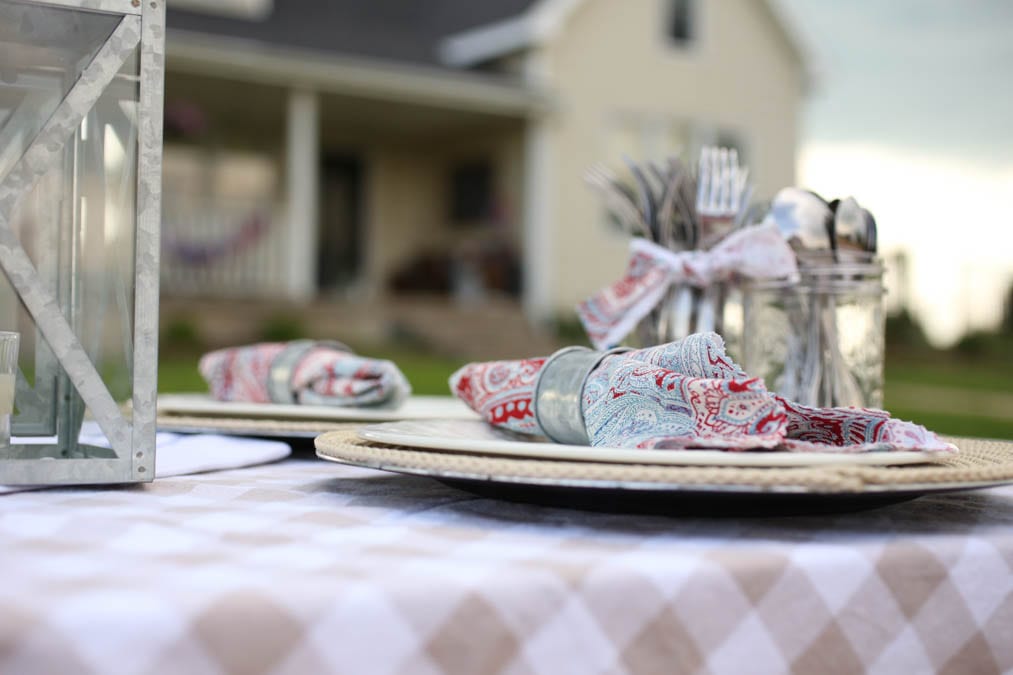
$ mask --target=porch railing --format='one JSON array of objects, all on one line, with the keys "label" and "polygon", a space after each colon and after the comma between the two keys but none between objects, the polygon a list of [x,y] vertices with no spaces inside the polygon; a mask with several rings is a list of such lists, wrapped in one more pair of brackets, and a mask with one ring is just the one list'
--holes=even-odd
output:
[{"label": "porch railing", "polygon": [[276,203],[227,202],[199,203],[177,199],[175,204],[169,195],[164,195],[162,243],[161,288],[164,295],[222,298],[229,297],[282,297],[285,291],[287,242],[283,225],[284,209]]}]

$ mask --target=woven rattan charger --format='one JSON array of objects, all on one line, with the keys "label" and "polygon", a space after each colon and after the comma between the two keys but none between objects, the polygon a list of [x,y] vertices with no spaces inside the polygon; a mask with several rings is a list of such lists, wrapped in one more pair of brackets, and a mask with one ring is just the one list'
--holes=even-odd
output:
[{"label": "woven rattan charger", "polygon": [[452,480],[564,488],[799,495],[916,495],[929,492],[987,487],[1013,481],[1013,442],[961,438],[949,439],[960,448],[960,453],[922,465],[890,466],[829,465],[783,468],[707,467],[550,460],[506,457],[466,452],[426,450],[374,443],[360,439],[352,429],[325,433],[315,441],[318,456],[325,459],[360,466]]},{"label": "woven rattan charger", "polygon": [[187,433],[217,433],[237,435],[311,439],[325,432],[342,431],[353,431],[363,425],[359,422],[329,422],[325,421],[260,418],[236,418],[209,416],[158,414],[157,425],[160,431]]}]

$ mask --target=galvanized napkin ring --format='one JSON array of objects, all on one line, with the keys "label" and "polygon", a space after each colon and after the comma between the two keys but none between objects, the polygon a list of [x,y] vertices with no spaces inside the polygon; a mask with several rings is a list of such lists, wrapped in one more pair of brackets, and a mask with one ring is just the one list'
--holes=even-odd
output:
[{"label": "galvanized napkin ring", "polygon": [[535,385],[534,410],[537,424],[549,439],[558,443],[576,445],[590,445],[583,418],[582,395],[584,384],[589,376],[605,357],[629,351],[629,348],[618,348],[603,352],[596,351],[583,347],[568,347],[557,351],[548,358],[541,368]]},{"label": "galvanized napkin ring", "polygon": [[271,402],[279,404],[297,404],[292,379],[295,367],[302,358],[312,349],[318,347],[329,347],[339,351],[353,353],[348,346],[336,341],[297,340],[291,342],[274,358],[269,369],[267,389]]}]

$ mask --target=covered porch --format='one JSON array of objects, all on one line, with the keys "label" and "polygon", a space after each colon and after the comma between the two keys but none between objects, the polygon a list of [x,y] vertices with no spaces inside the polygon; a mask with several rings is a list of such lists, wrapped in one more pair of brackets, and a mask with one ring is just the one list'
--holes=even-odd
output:
[{"label": "covered porch", "polygon": [[162,287],[165,297],[266,298],[303,302],[322,299],[369,300],[382,295],[423,292],[476,300],[487,293],[523,299],[526,307],[536,307],[539,270],[534,237],[547,218],[547,205],[539,200],[538,182],[546,180],[536,141],[546,108],[543,98],[524,87],[472,75],[283,52],[273,48],[207,43],[199,37],[173,36],[166,82],[165,202]]}]

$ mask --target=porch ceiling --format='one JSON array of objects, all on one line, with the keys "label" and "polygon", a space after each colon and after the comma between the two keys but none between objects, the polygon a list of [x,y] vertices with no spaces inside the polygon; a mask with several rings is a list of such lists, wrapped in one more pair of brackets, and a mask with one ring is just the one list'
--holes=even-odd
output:
[{"label": "porch ceiling", "polygon": [[[190,116],[190,123],[198,126],[198,134],[208,132],[216,138],[254,147],[279,147],[283,144],[287,96],[286,90],[274,85],[245,82],[239,83],[218,78],[167,70],[165,84],[166,118],[166,140],[172,140],[179,122],[177,115]],[[195,113],[199,119],[194,123],[192,117]],[[183,126],[188,122],[184,116]]]},{"label": "porch ceiling", "polygon": [[495,115],[412,104],[392,105],[386,102],[332,94],[323,96],[321,103],[321,136],[325,143],[344,144],[363,142],[386,144],[430,144],[518,128],[523,122],[523,117]]},{"label": "porch ceiling", "polygon": [[276,47],[262,43],[174,31],[169,33],[166,41],[168,70],[172,72],[202,75],[287,88],[303,88],[353,100],[370,101],[383,105],[413,106],[439,113],[455,112],[483,116],[517,118],[540,114],[548,108],[548,100],[545,94],[504,76],[495,76],[392,63],[355,57],[343,57]]},{"label": "porch ceiling", "polygon": [[[427,144],[519,128],[524,122],[524,116],[495,114],[407,102],[396,105],[372,98],[323,92],[320,104],[320,132],[322,141],[328,145],[349,147],[364,144]],[[166,77],[167,128],[172,129],[179,106],[197,105],[216,137],[254,147],[280,147],[284,140],[285,119],[289,89],[277,85],[236,80],[222,77],[169,70]]]}]

